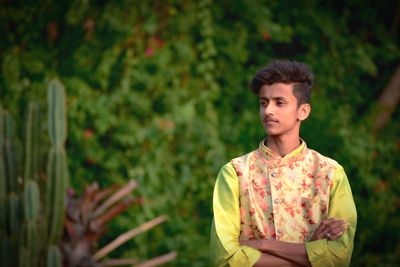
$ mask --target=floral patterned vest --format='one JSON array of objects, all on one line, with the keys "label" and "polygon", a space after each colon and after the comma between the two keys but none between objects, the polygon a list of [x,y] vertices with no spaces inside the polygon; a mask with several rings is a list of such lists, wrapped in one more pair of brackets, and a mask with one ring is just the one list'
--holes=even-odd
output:
[{"label": "floral patterned vest", "polygon": [[285,157],[281,157],[268,148],[261,142],[258,149],[243,156],[232,160],[239,180],[240,192],[240,208],[241,226],[240,239],[273,239],[297,243],[303,243],[309,240],[321,221],[327,217],[329,206],[329,196],[334,174],[339,164],[333,160],[323,156],[314,150],[308,149],[304,141],[301,145]]}]

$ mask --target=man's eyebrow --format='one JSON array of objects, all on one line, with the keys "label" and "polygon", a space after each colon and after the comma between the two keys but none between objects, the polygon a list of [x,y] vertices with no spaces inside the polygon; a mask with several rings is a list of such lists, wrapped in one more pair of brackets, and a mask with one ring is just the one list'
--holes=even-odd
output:
[{"label": "man's eyebrow", "polygon": [[[278,96],[276,97],[272,97],[271,99],[274,100],[286,100],[286,98],[282,96]],[[270,100],[269,98],[265,97],[259,97],[259,100]]]}]

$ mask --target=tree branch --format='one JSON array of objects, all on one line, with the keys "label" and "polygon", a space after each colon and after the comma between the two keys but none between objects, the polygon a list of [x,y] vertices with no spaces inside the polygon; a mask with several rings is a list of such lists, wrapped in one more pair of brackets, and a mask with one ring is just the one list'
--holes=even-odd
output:
[{"label": "tree branch", "polygon": [[374,133],[378,132],[379,130],[383,128],[388,121],[395,110],[400,100],[400,65],[399,65],[392,76],[388,85],[384,89],[378,101],[375,116],[374,114],[373,127]]},{"label": "tree branch", "polygon": [[167,254],[151,259],[141,263],[137,265],[134,266],[136,267],[152,267],[161,265],[173,260],[176,258],[177,254],[175,251],[174,251]]},{"label": "tree branch", "polygon": [[165,221],[166,221],[167,217],[163,215],[156,218],[141,225],[140,226],[122,234],[110,243],[98,251],[93,255],[94,260],[98,260],[103,257],[116,248],[126,242],[130,239],[143,232],[148,230]]}]

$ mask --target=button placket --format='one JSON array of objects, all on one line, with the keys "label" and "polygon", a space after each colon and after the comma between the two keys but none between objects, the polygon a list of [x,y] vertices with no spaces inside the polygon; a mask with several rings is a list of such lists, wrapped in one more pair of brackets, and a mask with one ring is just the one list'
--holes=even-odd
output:
[{"label": "button placket", "polygon": [[271,196],[273,205],[274,221],[274,225],[276,236],[278,240],[282,235],[283,232],[281,227],[277,222],[276,220],[278,215],[280,218],[281,206],[284,201],[283,195],[279,185],[280,184],[280,180],[278,176],[278,168],[281,167],[277,164],[275,164],[269,169],[269,173],[272,187],[271,190]]},{"label": "button placket", "polygon": [[270,176],[275,178],[277,175],[277,171],[278,165],[277,167],[274,163],[269,170]]}]

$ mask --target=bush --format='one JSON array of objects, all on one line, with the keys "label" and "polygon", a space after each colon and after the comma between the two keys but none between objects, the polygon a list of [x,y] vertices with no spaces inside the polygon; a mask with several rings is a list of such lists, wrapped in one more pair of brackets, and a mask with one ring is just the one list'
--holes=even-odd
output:
[{"label": "bush", "polygon": [[[255,148],[264,135],[258,121],[257,101],[246,88],[253,73],[272,58],[289,58],[304,61],[311,65],[317,78],[314,90],[312,116],[303,126],[302,135],[310,147],[336,159],[345,167],[349,177],[359,214],[359,220],[352,266],[389,266],[399,260],[399,241],[396,235],[387,235],[400,231],[399,204],[398,180],[399,124],[389,123],[373,134],[373,119],[379,98],[400,58],[399,37],[394,29],[398,28],[393,1],[385,1],[377,6],[372,2],[311,2],[291,9],[292,1],[222,1],[217,4],[204,0],[194,3],[178,1],[157,2],[143,1],[47,1],[35,6],[15,1],[3,1],[0,11],[1,32],[0,57],[2,68],[0,82],[2,103],[15,114],[25,105],[28,97],[44,95],[43,86],[48,79],[57,76],[66,84],[70,125],[67,146],[72,184],[80,190],[88,182],[97,181],[103,186],[135,179],[142,183],[139,190],[145,201],[143,213],[133,209],[113,223],[109,234],[110,238],[122,230],[145,221],[160,213],[167,213],[170,217],[168,223],[126,245],[120,256],[126,255],[146,258],[172,250],[180,252],[174,266],[208,266],[208,244],[213,183],[220,166],[231,158]],[[399,118],[398,107],[391,116],[393,122]]]}]

